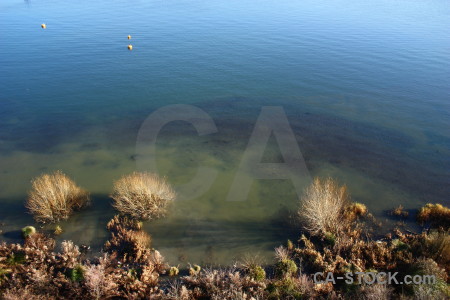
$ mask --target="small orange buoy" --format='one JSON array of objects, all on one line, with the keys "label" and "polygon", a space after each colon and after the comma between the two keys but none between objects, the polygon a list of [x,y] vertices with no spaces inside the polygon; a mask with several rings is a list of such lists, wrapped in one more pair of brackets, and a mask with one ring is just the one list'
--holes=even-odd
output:
[{"label": "small orange buoy", "polygon": [[133,46],[132,45],[128,45],[128,50],[132,50],[133,48]]},{"label": "small orange buoy", "polygon": [[45,24],[41,24],[41,28],[44,29],[46,29],[46,24],[44,23]]},{"label": "small orange buoy", "polygon": [[128,35],[127,39],[128,38],[129,41],[131,39],[131,35]]}]

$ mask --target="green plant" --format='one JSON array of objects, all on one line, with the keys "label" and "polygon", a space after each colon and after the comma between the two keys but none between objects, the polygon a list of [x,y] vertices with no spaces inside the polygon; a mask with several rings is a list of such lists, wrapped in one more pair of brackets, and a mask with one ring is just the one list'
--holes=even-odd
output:
[{"label": "green plant", "polygon": [[253,265],[249,267],[247,271],[249,276],[253,279],[257,281],[263,281],[266,277],[266,273],[264,269],[261,266],[257,265]]},{"label": "green plant", "polygon": [[179,269],[177,267],[173,266],[171,268],[170,266],[169,272],[169,276],[177,276],[179,273]]},{"label": "green plant", "polygon": [[292,241],[288,239],[287,242],[287,248],[290,252],[291,251],[294,249],[294,245]]},{"label": "green plant", "polygon": [[85,269],[84,268],[82,265],[76,265],[75,267],[69,270],[69,272],[68,276],[72,282],[79,282],[83,280],[84,278]]},{"label": "green plant", "polygon": [[189,268],[189,272],[190,276],[194,276],[200,274],[201,268],[199,265],[195,265],[194,263],[193,267],[191,267]]},{"label": "green plant", "polygon": [[298,268],[294,261],[290,259],[281,259],[275,266],[275,270],[277,277],[282,278],[293,275],[297,272]]},{"label": "green plant", "polygon": [[12,273],[12,270],[10,269],[0,267],[0,284],[4,278],[9,274]]},{"label": "green plant", "polygon": [[269,294],[268,297],[270,299],[302,299],[302,295],[301,291],[297,288],[296,283],[294,279],[290,277],[286,277],[269,283],[266,289]]},{"label": "green plant", "polygon": [[324,239],[327,244],[333,246],[335,245],[336,241],[336,237],[333,233],[327,232],[324,235]]},{"label": "green plant", "polygon": [[27,227],[23,227],[21,231],[22,232],[22,236],[23,238],[27,238],[35,234],[36,232],[36,231],[35,227],[31,226],[25,226]]},{"label": "green plant", "polygon": [[24,264],[26,261],[26,253],[23,251],[19,251],[15,252],[12,252],[6,260],[6,263],[11,266],[14,266]]}]

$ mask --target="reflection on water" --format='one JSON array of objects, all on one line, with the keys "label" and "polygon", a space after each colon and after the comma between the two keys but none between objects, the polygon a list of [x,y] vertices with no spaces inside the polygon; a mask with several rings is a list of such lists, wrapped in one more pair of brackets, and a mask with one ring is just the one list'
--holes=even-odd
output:
[{"label": "reflection on water", "polygon": [[[150,1],[131,3],[124,1],[79,1],[75,2],[6,0],[0,2],[0,27],[2,31],[0,51],[0,203],[1,239],[16,240],[18,229],[33,222],[23,206],[32,178],[42,173],[60,169],[92,193],[93,205],[61,224],[65,231],[59,239],[71,239],[99,250],[107,235],[105,224],[114,214],[108,197],[114,180],[139,168],[136,144],[139,128],[152,111],[170,104],[189,104],[201,108],[212,117],[218,129],[216,133],[200,136],[188,123],[174,122],[164,127],[157,139],[156,158],[159,172],[176,186],[190,182],[200,165],[214,169],[219,174],[209,189],[199,197],[176,202],[167,218],[144,224],[153,237],[154,245],[174,264],[181,262],[229,263],[247,253],[257,253],[269,260],[275,246],[298,235],[294,218],[299,198],[290,180],[254,180],[246,201],[225,201],[262,107],[279,105],[284,108],[310,175],[335,177],[347,185],[355,201],[365,203],[375,216],[385,219],[384,211],[400,204],[409,210],[427,202],[448,203],[450,192],[450,101],[449,6],[445,0],[356,2],[347,0],[305,1]],[[276,138],[270,137],[262,162],[284,162]],[[128,34],[133,36],[133,52],[126,49]],[[309,180],[299,178],[300,185],[306,186]],[[39,27],[44,21],[48,25],[45,31]]]}]

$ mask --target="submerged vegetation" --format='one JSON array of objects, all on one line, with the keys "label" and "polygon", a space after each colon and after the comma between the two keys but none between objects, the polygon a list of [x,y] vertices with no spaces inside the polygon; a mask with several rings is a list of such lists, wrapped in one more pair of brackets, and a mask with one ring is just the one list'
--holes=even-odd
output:
[{"label": "submerged vegetation", "polygon": [[36,178],[32,182],[32,187],[27,201],[26,206],[33,215],[36,221],[41,223],[54,222],[66,219],[75,211],[85,206],[89,203],[89,195],[86,191],[79,187],[66,175],[59,171],[57,171],[51,174],[44,174]]},{"label": "submerged vegetation", "polygon": [[407,218],[409,216],[409,212],[404,210],[404,209],[402,205],[400,205],[391,211],[391,215],[396,217]]},{"label": "submerged vegetation", "polygon": [[121,213],[138,219],[147,220],[155,219],[164,216],[168,204],[174,200],[176,195],[171,187],[164,178],[160,178],[156,174],[135,172],[123,177],[114,183],[114,190],[111,196],[113,198],[114,202],[113,206]]},{"label": "submerged vegetation", "polygon": [[[374,237],[371,230],[373,218],[363,204],[352,202],[345,186],[341,186],[331,179],[315,179],[303,196],[297,213],[304,230],[299,232],[299,238],[275,249],[276,262],[272,265],[260,265],[254,256],[240,264],[225,268],[214,268],[188,264],[185,269],[167,264],[161,254],[152,247],[151,236],[143,230],[142,219],[153,219],[164,215],[167,205],[175,196],[169,185],[155,175],[144,173],[134,173],[116,182],[113,195],[114,205],[122,214],[114,216],[106,225],[110,235],[100,255],[87,257],[79,247],[70,241],[63,241],[57,252],[55,240],[30,226],[22,228],[23,243],[10,244],[0,243],[0,299],[158,299],[162,300],[221,299],[442,299],[450,297],[449,279],[450,263],[450,252],[449,209],[439,204],[427,204],[417,213],[417,220],[422,224],[428,223],[433,227],[420,233],[404,232],[397,228],[384,237]],[[397,272],[399,281],[406,275],[434,275],[434,281],[421,284],[379,283],[369,284],[362,282],[325,281],[328,271],[336,278],[350,272],[372,272],[379,275]],[[50,197],[50,191],[67,190],[67,186],[58,187],[55,183],[72,182],[61,173],[55,173],[59,180],[44,174],[38,184],[33,183],[34,190],[44,191],[45,197],[33,197],[42,201],[61,197]],[[53,235],[61,233],[61,227],[57,226]],[[37,188],[46,185],[50,190]],[[45,222],[58,219],[45,218]]]}]

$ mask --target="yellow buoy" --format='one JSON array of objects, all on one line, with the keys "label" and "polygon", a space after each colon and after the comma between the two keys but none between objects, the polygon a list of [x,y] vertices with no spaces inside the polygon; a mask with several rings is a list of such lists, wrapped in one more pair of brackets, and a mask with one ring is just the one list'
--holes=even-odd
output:
[{"label": "yellow buoy", "polygon": [[130,40],[131,39],[131,35],[128,35],[128,40]]},{"label": "yellow buoy", "polygon": [[41,24],[41,28],[44,29],[46,29],[46,24]]},{"label": "yellow buoy", "polygon": [[133,46],[132,45],[128,45],[128,50],[132,50]]}]

